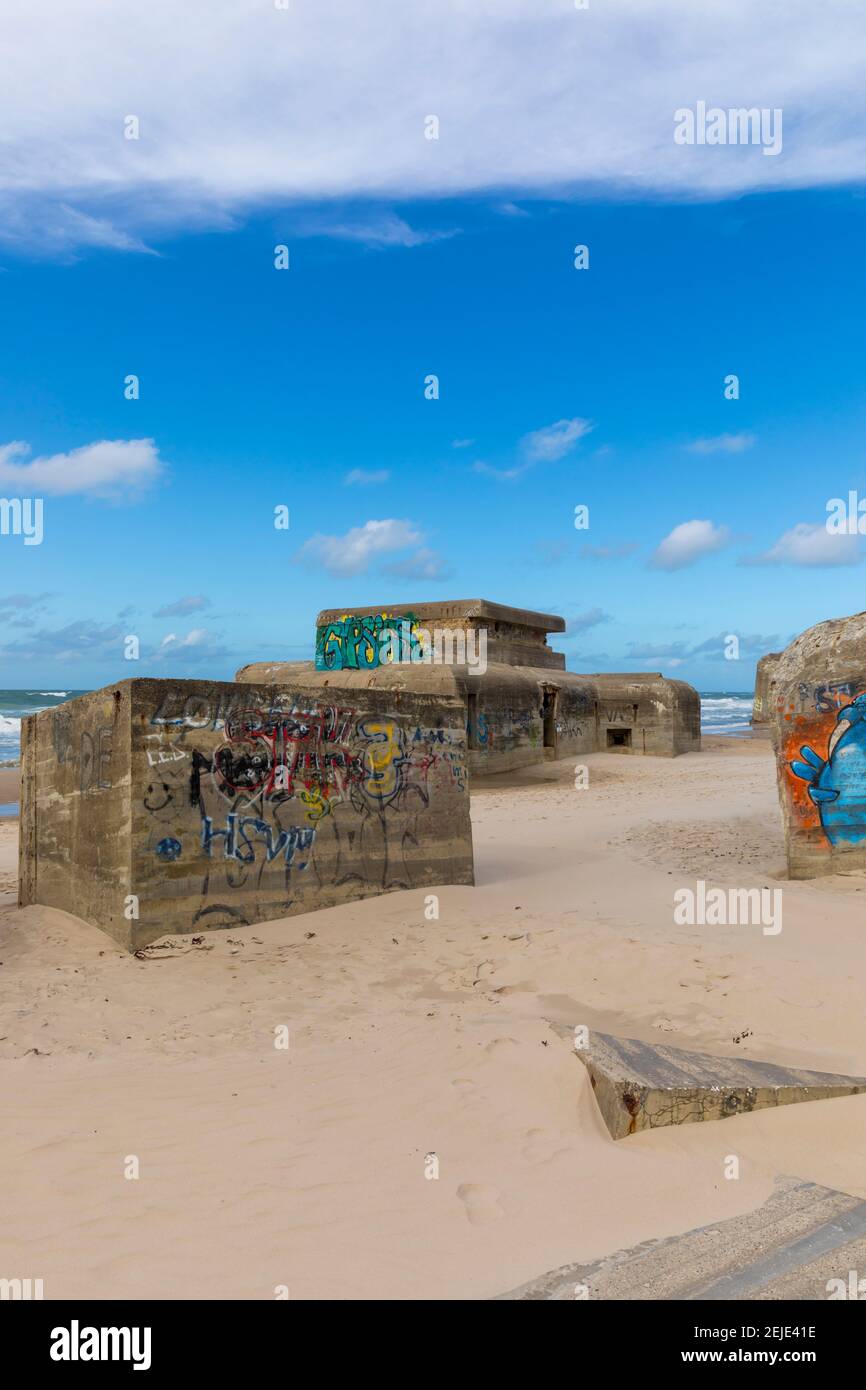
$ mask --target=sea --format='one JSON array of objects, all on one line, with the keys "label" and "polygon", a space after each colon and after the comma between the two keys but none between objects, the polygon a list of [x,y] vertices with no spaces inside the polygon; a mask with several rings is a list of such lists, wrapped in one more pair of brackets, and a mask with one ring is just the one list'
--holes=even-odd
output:
[{"label": "sea", "polygon": [[701,708],[701,729],[703,734],[718,734],[742,736],[750,732],[750,724],[753,702],[753,692],[700,692]]},{"label": "sea", "polygon": [[19,763],[21,720],[23,716],[54,707],[72,697],[86,692],[77,689],[35,690],[22,690],[2,689],[0,693],[0,766]]},{"label": "sea", "polygon": [[[58,690],[0,690],[0,765],[15,764],[19,761],[21,718],[25,715],[54,707],[65,700],[86,692],[78,689]],[[749,732],[752,703],[752,692],[713,692],[701,692],[701,732],[712,734],[744,735]]]}]

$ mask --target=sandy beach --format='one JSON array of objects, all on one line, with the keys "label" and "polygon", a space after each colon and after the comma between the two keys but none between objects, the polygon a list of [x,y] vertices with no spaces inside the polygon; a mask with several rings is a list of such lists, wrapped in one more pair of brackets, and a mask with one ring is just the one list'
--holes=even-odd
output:
[{"label": "sandy beach", "polygon": [[0,768],[0,805],[16,802],[19,798],[20,778],[19,768]]},{"label": "sandy beach", "polygon": [[[583,1024],[626,1036],[837,1072],[866,1073],[865,876],[787,883],[771,748],[764,740],[709,738],[702,752],[673,759],[589,756],[590,787],[576,790],[569,762],[472,786],[477,886],[441,888],[439,921],[425,921],[423,893],[401,893],[241,930],[178,938],[136,960],[99,932],[54,909],[15,907],[16,825],[0,822],[0,1061],[3,1089],[4,1271],[45,1279],[45,1298],[272,1299],[279,1284],[299,1299],[485,1299],[552,1268],[745,1212],[766,1199],[778,1174],[802,1177],[866,1198],[866,1096],[808,1104],[611,1141],[596,1109],[585,1070],[557,1025]],[[783,888],[783,930],[674,925],[673,892],[702,878],[712,885]],[[740,1180],[724,1180],[729,1154],[740,1156]],[[425,1179],[425,1155],[438,1156],[439,1180]],[[289,1050],[273,1045],[281,1024],[289,1028]],[[131,1155],[139,1159],[139,1179],[123,1176]]]}]

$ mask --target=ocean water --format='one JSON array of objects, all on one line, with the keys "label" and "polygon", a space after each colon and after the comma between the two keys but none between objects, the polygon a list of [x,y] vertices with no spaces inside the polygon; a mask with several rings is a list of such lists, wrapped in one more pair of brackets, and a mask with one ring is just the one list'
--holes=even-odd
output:
[{"label": "ocean water", "polygon": [[68,698],[86,692],[72,689],[58,690],[0,690],[0,763],[17,762],[20,754],[20,742],[21,720],[23,716],[56,706]]},{"label": "ocean water", "polygon": [[[21,716],[56,706],[71,697],[87,692],[75,689],[58,690],[0,690],[0,763],[18,761],[20,750]],[[701,725],[703,733],[741,735],[749,731],[752,706],[752,694],[745,692],[701,692]]]},{"label": "ocean water", "polygon": [[749,731],[753,700],[752,692],[700,692],[701,706],[701,731],[706,734],[725,734],[742,736]]}]

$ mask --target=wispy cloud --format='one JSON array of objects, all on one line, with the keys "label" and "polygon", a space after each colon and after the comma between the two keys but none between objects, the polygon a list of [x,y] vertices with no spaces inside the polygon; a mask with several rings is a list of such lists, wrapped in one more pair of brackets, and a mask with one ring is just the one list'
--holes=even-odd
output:
[{"label": "wispy cloud", "polygon": [[472,466],[474,472],[503,481],[516,481],[539,463],[559,461],[570,453],[582,438],[595,427],[591,421],[576,417],[569,419],[563,419],[524,435],[518,443],[519,461],[507,467],[497,467],[483,460],[476,460]]},{"label": "wispy cloud", "polygon": [[294,563],[323,567],[330,575],[337,577],[355,576],[366,572],[373,560],[385,554],[406,549],[421,542],[422,534],[411,521],[388,518],[380,520],[369,520],[362,526],[352,528],[342,536],[317,533],[303,544],[294,557]]},{"label": "wispy cloud", "polygon": [[153,616],[159,618],[179,616],[185,616],[193,612],[199,611],[210,606],[210,600],[201,594],[183,597],[159,608],[155,611]]},{"label": "wispy cloud", "polygon": [[24,462],[31,449],[28,444],[16,440],[0,447],[0,484],[9,492],[20,496],[67,495],[81,494],[113,499],[137,494],[157,480],[164,470],[153,439],[128,440],[104,440],[63,453],[38,457],[28,462]]},{"label": "wispy cloud", "polygon": [[410,248],[448,239],[459,234],[459,229],[422,229],[414,227],[397,215],[373,211],[363,216],[345,220],[336,219],[320,214],[313,218],[303,218],[295,224],[295,232],[302,236],[321,236],[356,242],[373,249],[380,249],[397,247]]},{"label": "wispy cloud", "polygon": [[706,455],[721,453],[735,454],[743,452],[751,448],[757,440],[753,434],[745,433],[736,434],[723,434],[713,437],[697,439],[686,446],[689,452]]},{"label": "wispy cloud", "polygon": [[384,566],[384,572],[397,577],[435,582],[441,582],[451,577],[452,571],[442,556],[432,549],[421,547],[412,555],[403,560]]},{"label": "wispy cloud", "polygon": [[677,525],[660,544],[648,562],[654,568],[671,571],[681,569],[693,564],[703,556],[717,552],[730,543],[730,533],[725,526],[717,526],[707,520],[694,520]]},{"label": "wispy cloud", "polygon": [[534,542],[529,549],[526,562],[546,568],[551,568],[560,564],[573,550],[572,542],[567,539],[557,538],[555,539],[541,539]]},{"label": "wispy cloud", "polygon": [[612,621],[611,617],[598,606],[570,617],[567,621],[566,631],[569,636],[588,630],[600,624]]},{"label": "wispy cloud", "polygon": [[344,484],[348,486],[373,486],[383,484],[390,479],[390,471],[386,469],[374,470],[365,470],[358,467],[349,471],[343,478]]},{"label": "wispy cloud", "polygon": [[594,545],[587,542],[581,548],[581,556],[588,559],[609,560],[626,558],[634,554],[639,548],[636,542],[626,542],[615,545]]},{"label": "wispy cloud", "polygon": [[45,659],[55,663],[77,662],[83,659],[106,660],[120,660],[123,653],[122,645],[124,630],[119,624],[103,625],[83,618],[56,629],[39,629],[29,635],[0,647],[0,654],[12,659],[25,661]]},{"label": "wispy cloud", "polygon": [[572,451],[578,441],[595,428],[591,421],[575,417],[570,419],[562,419],[552,424],[525,435],[520,442],[521,450],[530,463],[558,461]]},{"label": "wispy cloud", "polygon": [[759,656],[780,648],[784,643],[778,634],[763,635],[759,634],[745,634],[721,632],[692,647],[689,655],[715,654],[724,656],[729,636],[736,635],[741,656]]},{"label": "wispy cloud", "polygon": [[628,644],[628,654],[630,658],[640,660],[676,659],[683,660],[689,655],[686,643],[680,642],[656,643],[634,642]]},{"label": "wispy cloud", "polygon": [[802,522],[787,530],[772,547],[761,554],[743,557],[741,563],[745,565],[789,565],[807,568],[828,568],[856,565],[862,561],[863,553],[859,536],[855,535],[828,533],[825,524],[813,524]]},{"label": "wispy cloud", "polygon": [[194,628],[182,635],[172,632],[163,637],[158,646],[150,655],[149,659],[157,663],[181,663],[188,668],[207,665],[212,668],[214,664],[223,660],[229,653],[215,634],[204,628]]},{"label": "wispy cloud", "polygon": [[46,599],[52,596],[50,590],[39,594],[15,593],[0,597],[0,613],[12,612],[31,611],[42,607]]}]

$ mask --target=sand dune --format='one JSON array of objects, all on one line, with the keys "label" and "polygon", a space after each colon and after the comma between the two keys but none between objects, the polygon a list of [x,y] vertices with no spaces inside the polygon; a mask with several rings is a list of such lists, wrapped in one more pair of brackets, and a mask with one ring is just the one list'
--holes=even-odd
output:
[{"label": "sand dune", "polygon": [[[576,790],[567,764],[472,789],[478,887],[440,889],[440,920],[425,922],[422,893],[403,893],[233,932],[175,939],[143,960],[122,954],[101,933],[54,910],[14,908],[14,826],[0,822],[0,1064],[6,1106],[0,1150],[5,1194],[4,1273],[44,1278],[46,1297],[271,1298],[280,1284],[295,1298],[473,1298],[493,1296],[552,1268],[736,1214],[762,1202],[779,1173],[802,1177],[866,1197],[866,1096],[639,1135],[614,1145],[595,1109],[585,1070],[552,1023],[584,1024],[634,1036],[839,1072],[866,1072],[866,940],[859,878],[786,883],[771,754],[767,743],[716,739],[703,752],[671,760],[591,756],[589,789]],[[784,930],[771,938],[756,927],[674,926],[672,892],[701,876],[712,883],[783,887]],[[724,1161],[733,1152],[742,1160],[739,1181],[724,1180]],[[439,1179],[425,1178],[425,1155],[438,1155]],[[138,1181],[123,1177],[131,1154],[141,1163]],[[289,1028],[289,1051],[273,1046],[280,1025]]]}]

